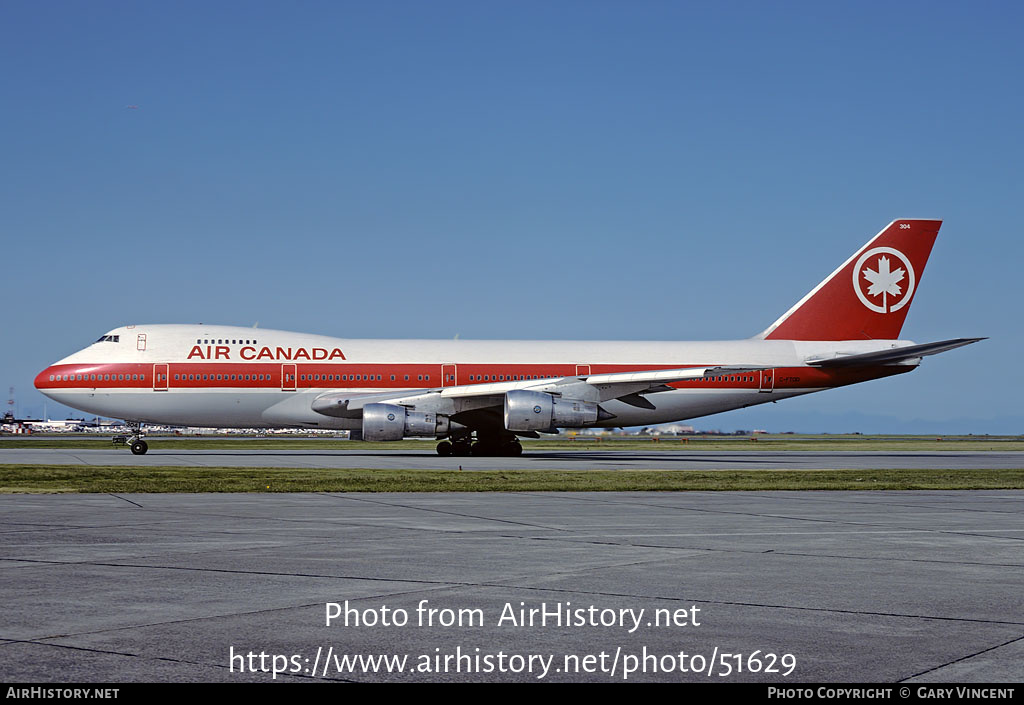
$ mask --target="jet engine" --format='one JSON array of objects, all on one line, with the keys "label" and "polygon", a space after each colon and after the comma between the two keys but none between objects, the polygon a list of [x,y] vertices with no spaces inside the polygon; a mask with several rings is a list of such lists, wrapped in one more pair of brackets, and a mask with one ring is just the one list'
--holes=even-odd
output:
[{"label": "jet engine", "polygon": [[599,409],[596,403],[557,398],[547,393],[524,390],[513,390],[506,393],[504,403],[504,425],[508,431],[541,431],[556,427],[583,427],[597,421],[599,417]]},{"label": "jet engine", "polygon": [[380,403],[371,403],[363,406],[362,431],[362,439],[366,441],[391,441],[400,440],[405,437],[436,437],[448,435],[450,425],[448,417],[429,412],[421,412],[411,411],[399,405]]}]

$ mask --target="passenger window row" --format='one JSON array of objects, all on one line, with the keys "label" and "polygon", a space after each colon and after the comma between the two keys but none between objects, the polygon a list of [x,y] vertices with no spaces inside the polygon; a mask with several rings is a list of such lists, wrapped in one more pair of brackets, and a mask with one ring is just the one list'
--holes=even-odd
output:
[{"label": "passenger window row", "polygon": [[469,381],[519,381],[524,380],[551,379],[557,377],[553,375],[469,375]]},{"label": "passenger window row", "polygon": [[185,381],[201,381],[205,380],[214,381],[267,381],[271,380],[271,375],[267,374],[248,374],[244,375],[240,374],[201,374],[175,374],[173,379]]},{"label": "passenger window row", "polygon": [[72,374],[68,375],[49,375],[49,381],[129,381],[133,380],[140,381],[145,381],[145,374],[134,375],[120,374],[79,374],[77,375]]},{"label": "passenger window row", "polygon": [[226,344],[237,344],[256,345],[257,343],[256,339],[251,340],[233,339],[197,339],[196,344],[217,344],[221,345]]},{"label": "passenger window row", "polygon": [[[322,374],[303,374],[299,376],[300,380],[307,381],[359,381],[382,380],[382,375],[370,375],[362,374],[358,375],[354,374],[350,375]],[[395,377],[393,374],[390,379],[394,381]]]}]

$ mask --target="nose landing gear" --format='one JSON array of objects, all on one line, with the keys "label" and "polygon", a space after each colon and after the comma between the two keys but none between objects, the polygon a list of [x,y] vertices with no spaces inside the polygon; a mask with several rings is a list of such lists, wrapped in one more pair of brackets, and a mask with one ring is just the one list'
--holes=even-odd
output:
[{"label": "nose landing gear", "polygon": [[131,431],[131,436],[115,436],[112,440],[113,445],[124,445],[128,446],[133,454],[138,455],[144,455],[148,450],[148,444],[143,440],[144,434],[141,427],[141,423],[133,422],[129,422],[129,427]]}]

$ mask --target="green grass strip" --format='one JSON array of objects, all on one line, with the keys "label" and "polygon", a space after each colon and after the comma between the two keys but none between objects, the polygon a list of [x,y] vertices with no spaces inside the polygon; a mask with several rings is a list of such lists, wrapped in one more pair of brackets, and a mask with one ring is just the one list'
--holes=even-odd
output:
[{"label": "green grass strip", "polygon": [[217,492],[484,492],[561,491],[716,491],[805,490],[923,490],[1024,489],[1024,469],[940,469],[701,471],[679,470],[503,470],[499,471],[252,468],[230,467],[153,467],[0,465],[0,493],[194,493]]}]

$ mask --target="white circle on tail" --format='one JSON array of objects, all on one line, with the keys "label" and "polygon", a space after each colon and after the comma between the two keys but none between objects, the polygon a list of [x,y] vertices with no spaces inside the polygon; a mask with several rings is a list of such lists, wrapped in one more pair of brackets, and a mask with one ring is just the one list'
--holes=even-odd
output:
[{"label": "white circle on tail", "polygon": [[909,258],[899,251],[889,247],[878,247],[865,252],[857,261],[853,270],[853,287],[860,301],[870,310],[880,313],[891,313],[900,310],[911,300],[915,286],[915,274]]}]

